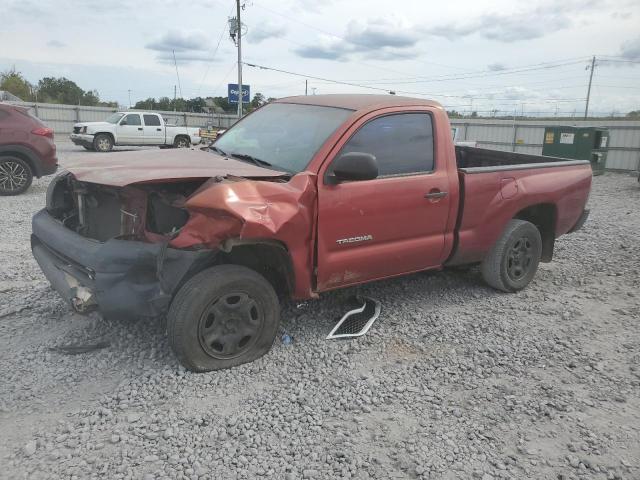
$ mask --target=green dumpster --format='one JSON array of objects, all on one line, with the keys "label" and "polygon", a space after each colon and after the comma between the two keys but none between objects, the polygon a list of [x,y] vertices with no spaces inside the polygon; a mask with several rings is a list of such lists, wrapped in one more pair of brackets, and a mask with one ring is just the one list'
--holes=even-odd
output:
[{"label": "green dumpster", "polygon": [[607,128],[593,127],[553,126],[545,128],[543,148],[542,155],[572,159],[589,160],[591,164],[594,175],[600,175],[605,171],[609,141],[609,133]]}]

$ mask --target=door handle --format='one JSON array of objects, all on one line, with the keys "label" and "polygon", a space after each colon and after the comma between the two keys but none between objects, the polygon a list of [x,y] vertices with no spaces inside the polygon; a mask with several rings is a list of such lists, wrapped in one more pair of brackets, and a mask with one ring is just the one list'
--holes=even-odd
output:
[{"label": "door handle", "polygon": [[448,192],[436,191],[434,192],[430,192],[424,195],[425,198],[430,199],[439,199],[443,198],[447,196]]},{"label": "door handle", "polygon": [[162,131],[162,129],[160,128],[155,129],[158,131]]},{"label": "door handle", "polygon": [[138,127],[138,130],[141,131],[144,129],[142,127]]}]

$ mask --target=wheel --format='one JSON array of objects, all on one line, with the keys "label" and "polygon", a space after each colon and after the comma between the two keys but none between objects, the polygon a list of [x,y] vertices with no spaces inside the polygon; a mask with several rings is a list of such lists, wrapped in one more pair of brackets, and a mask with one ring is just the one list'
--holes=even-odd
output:
[{"label": "wheel", "polygon": [[96,150],[92,147],[82,145],[84,146],[82,147],[86,150],[90,151],[94,151]]},{"label": "wheel", "polygon": [[100,133],[102,134],[98,134],[94,137],[93,146],[95,151],[100,152],[108,152],[112,150],[113,146],[113,141],[111,136],[106,134]]},{"label": "wheel", "polygon": [[25,161],[17,157],[8,156],[0,157],[0,195],[8,196],[21,194],[29,188],[33,180],[33,173],[29,164]]},{"label": "wheel", "polygon": [[174,298],[167,315],[167,328],[169,343],[180,363],[189,370],[200,372],[228,368],[255,360],[270,350],[278,330],[280,310],[277,295],[269,282],[256,272],[245,267],[236,265],[220,265],[204,270],[185,283]]},{"label": "wheel", "polygon": [[174,143],[174,147],[179,148],[186,148],[190,146],[190,139],[187,137],[183,136],[179,136],[175,138]]},{"label": "wheel", "polygon": [[502,235],[482,262],[481,269],[484,280],[493,288],[507,292],[514,292],[522,289],[528,285],[535,275],[540,259],[542,248],[541,236],[538,227],[527,221],[513,219],[508,223]]}]

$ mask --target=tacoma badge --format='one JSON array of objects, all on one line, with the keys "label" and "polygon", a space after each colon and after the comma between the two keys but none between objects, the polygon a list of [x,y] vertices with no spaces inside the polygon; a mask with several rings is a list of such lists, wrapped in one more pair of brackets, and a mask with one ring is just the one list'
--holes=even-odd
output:
[{"label": "tacoma badge", "polygon": [[353,243],[367,241],[373,240],[373,236],[369,234],[370,235],[365,235],[336,240],[336,243],[339,244]]}]

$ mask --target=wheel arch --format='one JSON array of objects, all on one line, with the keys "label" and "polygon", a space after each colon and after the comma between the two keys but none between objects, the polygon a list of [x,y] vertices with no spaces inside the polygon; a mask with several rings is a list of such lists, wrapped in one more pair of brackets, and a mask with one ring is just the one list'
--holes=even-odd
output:
[{"label": "wheel arch", "polygon": [[116,138],[114,133],[109,131],[98,131],[93,134],[95,140],[95,137],[101,134],[108,135],[111,139],[113,143],[114,147],[116,144]]},{"label": "wheel arch", "polygon": [[26,147],[19,145],[6,145],[0,147],[0,158],[3,157],[14,156],[26,162],[31,169],[33,176],[39,178],[42,176],[39,163],[33,152]]},{"label": "wheel arch", "polygon": [[556,235],[557,208],[555,204],[551,203],[541,203],[539,204],[531,205],[523,209],[516,213],[513,218],[530,222],[538,228],[542,239],[542,248],[541,261],[547,263],[551,261],[553,257]]},{"label": "wheel arch", "polygon": [[271,239],[229,239],[222,243],[219,253],[216,258],[216,264],[231,264],[242,265],[255,271],[266,278],[280,297],[288,296],[294,291],[295,281],[295,276],[293,264],[288,248],[283,242]]}]

